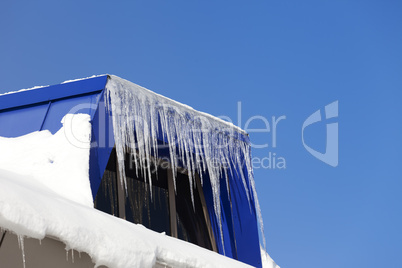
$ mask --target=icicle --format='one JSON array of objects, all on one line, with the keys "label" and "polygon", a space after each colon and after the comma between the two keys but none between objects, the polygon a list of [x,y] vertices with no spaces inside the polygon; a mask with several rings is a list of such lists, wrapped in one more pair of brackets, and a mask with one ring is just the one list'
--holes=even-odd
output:
[{"label": "icicle", "polygon": [[255,201],[257,216],[259,223],[260,229],[260,233],[261,231],[263,242],[265,252],[266,250],[266,241],[264,233],[264,228],[262,215],[260,206],[254,181],[251,181],[252,189]]},{"label": "icicle", "polygon": [[19,235],[17,235],[18,239],[18,244],[20,249],[21,249],[23,261],[23,267],[25,268],[26,266],[25,255],[24,244],[24,240],[23,236]]},{"label": "icicle", "polygon": [[164,139],[168,147],[175,192],[176,190],[176,176],[179,165],[187,169],[188,173],[192,202],[194,206],[195,173],[199,174],[203,186],[203,173],[208,172],[212,187],[214,211],[220,228],[220,234],[223,242],[223,238],[220,196],[220,179],[224,177],[226,181],[226,186],[229,193],[229,174],[240,177],[251,209],[251,201],[254,200],[262,234],[263,228],[261,213],[252,172],[250,144],[246,141],[241,140],[241,136],[246,134],[243,130],[218,118],[196,111],[189,107],[157,94],[135,84],[114,76],[110,76],[106,85],[105,96],[108,110],[112,113],[115,142],[120,174],[120,183],[127,189],[127,184],[125,172],[125,156],[128,152],[133,154],[136,171],[140,173],[149,184],[152,199],[151,160],[156,168],[157,164],[158,152],[158,137]]}]

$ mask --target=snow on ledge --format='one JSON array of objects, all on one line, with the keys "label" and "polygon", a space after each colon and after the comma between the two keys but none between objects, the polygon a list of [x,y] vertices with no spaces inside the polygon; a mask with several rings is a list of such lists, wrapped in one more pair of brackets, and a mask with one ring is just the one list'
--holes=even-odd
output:
[{"label": "snow on ledge", "polygon": [[[0,96],[12,94],[18,93],[26,91],[29,91],[41,88],[48,87],[51,85],[44,85],[42,86],[35,86],[30,88],[15,90],[17,91],[11,91],[3,93],[0,94]],[[88,77],[75,79],[63,81],[61,84],[69,83],[79,81],[102,76],[104,76],[107,74],[102,74],[100,75],[93,75]]]},{"label": "snow on ledge", "polygon": [[165,263],[173,267],[248,267],[242,263],[189,243],[150,230],[144,227],[107,214],[90,207],[72,201],[62,197],[44,185],[36,182],[32,177],[22,175],[0,169],[0,227],[11,231],[20,236],[25,236],[38,239],[42,239],[46,236],[54,237],[66,244],[66,250],[74,249],[89,254],[96,266],[104,265],[110,267],[126,268],[141,267],[152,267],[156,262]]},{"label": "snow on ledge", "polygon": [[75,79],[69,80],[67,80],[61,83],[62,84],[74,82],[84,80],[98,77],[103,76],[107,75],[106,74],[103,74],[99,75],[93,75],[88,77]]}]

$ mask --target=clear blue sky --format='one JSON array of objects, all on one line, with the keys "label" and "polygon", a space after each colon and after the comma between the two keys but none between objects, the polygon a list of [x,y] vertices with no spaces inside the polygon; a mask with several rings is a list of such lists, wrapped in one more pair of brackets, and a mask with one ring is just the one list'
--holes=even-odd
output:
[{"label": "clear blue sky", "polygon": [[[115,74],[200,110],[217,116],[225,114],[237,122],[237,103],[241,100],[243,128],[247,119],[257,115],[267,118],[272,123],[271,116],[287,116],[278,124],[276,149],[272,147],[272,133],[249,133],[254,144],[269,143],[269,148],[253,148],[253,156],[261,159],[274,153],[286,160],[286,169],[255,169],[255,177],[264,218],[268,252],[282,268],[402,267],[402,166],[401,162],[402,136],[402,1],[310,1],[263,0],[253,1],[168,1],[63,1],[5,1],[0,10],[0,93],[40,85],[56,84],[65,80],[106,73]],[[339,100],[339,117],[331,120],[339,123],[339,165],[334,168],[320,161],[307,152],[301,140],[302,124],[309,115],[335,100]],[[305,142],[315,150],[325,151],[325,121],[305,129]],[[262,120],[254,120],[249,127],[262,128]]]}]

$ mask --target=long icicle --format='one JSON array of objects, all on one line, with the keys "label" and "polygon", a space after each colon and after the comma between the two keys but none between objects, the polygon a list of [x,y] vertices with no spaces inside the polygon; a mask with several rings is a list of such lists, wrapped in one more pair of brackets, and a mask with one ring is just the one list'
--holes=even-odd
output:
[{"label": "long icicle", "polygon": [[[105,96],[108,110],[112,112],[115,143],[119,166],[121,184],[127,189],[127,184],[125,172],[125,157],[126,153],[138,154],[138,159],[134,162],[139,164],[138,169],[149,183],[152,189],[151,170],[151,165],[148,161],[154,161],[153,165],[157,166],[158,148],[157,137],[164,138],[168,146],[175,191],[177,170],[179,166],[184,167],[188,170],[191,198],[194,206],[193,186],[196,172],[200,174],[201,181],[204,172],[208,172],[212,188],[214,210],[219,226],[221,239],[223,244],[223,236],[220,200],[220,178],[225,177],[228,188],[228,173],[232,174],[236,173],[240,177],[246,193],[250,208],[253,198],[262,234],[263,236],[263,224],[252,172],[250,143],[238,137],[247,134],[238,127],[209,115],[196,111],[190,107],[179,103],[116,76],[109,76],[106,87]],[[246,175],[243,170],[244,166],[246,170]]]}]

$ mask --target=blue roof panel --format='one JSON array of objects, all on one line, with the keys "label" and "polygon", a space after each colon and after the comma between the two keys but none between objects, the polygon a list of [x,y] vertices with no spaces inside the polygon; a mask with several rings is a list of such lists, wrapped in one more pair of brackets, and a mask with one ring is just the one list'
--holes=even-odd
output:
[{"label": "blue roof panel", "polygon": [[107,75],[95,77],[31,90],[18,92],[0,96],[0,136],[7,137],[16,137],[33,132],[47,129],[54,133],[62,127],[61,120],[66,113],[87,113],[93,117],[101,93],[105,87],[107,80]]},{"label": "blue roof panel", "polygon": [[46,103],[34,106],[26,107],[25,109],[11,110],[0,112],[0,136],[5,137],[16,137],[30,133],[35,131],[39,131],[41,127],[49,105]]},{"label": "blue roof panel", "polygon": [[54,85],[33,90],[29,90],[0,96],[0,111],[2,110],[11,109],[23,106],[46,102],[53,100],[61,99],[79,95],[88,94],[98,92],[104,89],[107,81],[107,75],[106,75],[85,79],[67,83]]},{"label": "blue roof panel", "polygon": [[91,115],[91,120],[97,108],[97,103],[100,93],[88,95],[78,96],[71,98],[64,99],[56,101],[52,101],[49,109],[48,114],[45,119],[42,129],[43,130],[47,129],[53,134],[57,132],[62,126],[61,119],[67,114],[72,114],[83,113]]}]

